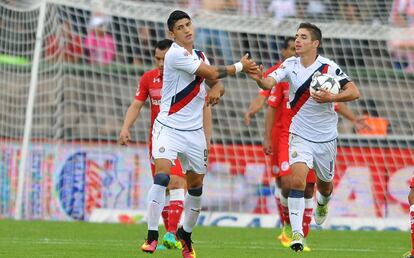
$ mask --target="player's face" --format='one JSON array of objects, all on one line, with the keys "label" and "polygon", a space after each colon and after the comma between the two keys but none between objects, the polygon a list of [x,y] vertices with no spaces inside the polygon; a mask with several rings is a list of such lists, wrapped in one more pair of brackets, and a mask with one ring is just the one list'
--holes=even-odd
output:
[{"label": "player's face", "polygon": [[283,49],[282,50],[281,52],[283,59],[287,59],[288,58],[296,55],[295,41],[292,40],[288,42],[288,47]]},{"label": "player's face", "polygon": [[194,28],[191,20],[187,19],[188,18],[185,18],[178,20],[175,24],[173,28],[172,35],[176,42],[177,42],[182,45],[186,46],[187,45],[192,45],[194,40]]},{"label": "player's face", "polygon": [[300,56],[301,55],[306,54],[313,51],[317,49],[319,42],[318,40],[312,40],[312,38],[309,30],[302,28],[297,31],[295,38],[295,42],[296,54]]},{"label": "player's face", "polygon": [[160,69],[161,74],[163,74],[164,60],[166,53],[168,50],[169,49],[162,50],[157,48],[155,51],[155,57],[156,67]]}]

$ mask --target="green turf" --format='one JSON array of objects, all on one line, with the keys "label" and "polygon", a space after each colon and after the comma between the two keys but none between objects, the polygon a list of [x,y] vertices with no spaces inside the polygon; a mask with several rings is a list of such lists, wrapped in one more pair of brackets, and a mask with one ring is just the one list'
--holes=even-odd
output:
[{"label": "green turf", "polygon": [[[288,249],[281,247],[274,237],[281,231],[274,229],[233,228],[210,227],[197,227],[192,235],[198,258],[253,258],[288,257],[327,257],[331,258],[374,257],[378,258],[399,257],[410,248],[409,232],[360,232],[338,231],[312,231],[308,241],[313,252],[296,254]],[[76,222],[57,222],[25,221],[19,222],[7,220],[0,220],[0,258],[27,257],[89,257],[146,257],[150,258],[163,257],[177,258],[181,257],[180,252],[173,250],[161,251],[151,255],[142,253],[139,248],[145,237],[146,225],[99,224]]]}]

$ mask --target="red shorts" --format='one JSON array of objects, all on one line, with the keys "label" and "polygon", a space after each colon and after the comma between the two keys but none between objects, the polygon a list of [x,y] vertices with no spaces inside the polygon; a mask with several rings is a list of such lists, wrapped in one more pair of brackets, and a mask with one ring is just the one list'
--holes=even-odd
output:
[{"label": "red shorts", "polygon": [[[174,160],[175,166],[173,165],[171,168],[170,175],[172,175],[179,176],[185,178],[185,174],[184,173],[180,162],[179,159]],[[149,153],[151,164],[151,169],[152,175],[154,178],[155,174],[155,166],[152,159],[152,141],[149,141]]]},{"label": "red shorts", "polygon": [[[279,172],[277,176],[283,176],[291,174],[291,170],[289,164],[289,146],[288,142],[289,134],[281,134],[280,137],[278,150]],[[311,168],[307,176],[306,183],[316,183],[317,180],[315,171]]]}]

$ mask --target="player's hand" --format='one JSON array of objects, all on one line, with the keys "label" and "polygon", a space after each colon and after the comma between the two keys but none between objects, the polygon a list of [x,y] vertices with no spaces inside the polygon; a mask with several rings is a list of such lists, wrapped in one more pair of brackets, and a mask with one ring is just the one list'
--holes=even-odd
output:
[{"label": "player's hand", "polygon": [[266,136],[263,143],[263,149],[265,154],[267,155],[271,155],[273,152],[272,148],[272,144],[270,143],[272,143],[271,139],[267,139]]},{"label": "player's hand", "polygon": [[240,61],[243,65],[243,69],[242,71],[246,73],[250,73],[254,72],[258,69],[258,65],[251,59],[250,60],[249,54],[245,54],[240,60]]},{"label": "player's hand", "polygon": [[250,125],[253,114],[251,112],[247,111],[244,115],[244,123],[247,127],[248,126]]},{"label": "player's hand", "polygon": [[219,103],[221,96],[221,89],[218,87],[212,87],[208,93],[208,95],[207,106],[211,105],[213,106]]},{"label": "player's hand", "polygon": [[258,83],[263,79],[263,65],[259,65],[257,69],[252,72],[246,74],[250,77],[250,78],[254,80]]},{"label": "player's hand", "polygon": [[119,137],[119,144],[124,146],[128,146],[128,144],[130,140],[131,139],[129,130],[125,129],[122,129],[120,134]]},{"label": "player's hand", "polygon": [[328,91],[324,89],[319,89],[319,90],[313,93],[311,93],[311,97],[317,102],[320,103],[327,103],[334,102],[334,95],[332,94]]},{"label": "player's hand", "polygon": [[372,130],[372,128],[366,121],[365,117],[358,117],[353,123],[356,130]]}]

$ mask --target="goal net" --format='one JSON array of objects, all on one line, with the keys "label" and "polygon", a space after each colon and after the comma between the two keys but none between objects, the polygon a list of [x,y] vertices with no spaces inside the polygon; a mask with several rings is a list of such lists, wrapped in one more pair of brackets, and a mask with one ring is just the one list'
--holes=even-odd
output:
[{"label": "goal net", "polygon": [[[134,96],[141,74],[154,66],[154,47],[156,42],[169,36],[165,25],[169,13],[179,7],[192,14],[197,29],[195,47],[205,52],[213,64],[220,65],[234,63],[247,51],[267,68],[279,61],[281,45],[285,37],[294,35],[298,24],[304,20],[316,23],[323,31],[323,55],[335,60],[357,84],[361,92],[361,98],[346,105],[358,116],[366,115],[378,128],[373,132],[358,132],[350,121],[340,117],[338,128],[340,133],[336,169],[334,198],[331,203],[330,217],[392,219],[404,218],[407,211],[408,182],[414,170],[414,94],[413,33],[401,10],[390,1],[364,1],[356,4],[350,1],[311,1],[307,6],[298,1],[293,13],[278,13],[277,3],[291,1],[237,1],[223,9],[203,1],[136,1],[48,0],[44,4],[27,1],[18,6],[9,0],[0,2],[0,217],[13,217],[17,215],[27,219],[63,219],[88,220],[93,208],[145,210],[147,190],[152,183],[148,150],[150,108],[147,102],[132,130],[134,144],[128,147],[117,146],[117,141],[125,113]],[[209,159],[209,172],[206,179],[204,206],[207,211],[277,214],[273,195],[274,180],[270,175],[270,160],[262,151],[264,111],[258,112],[248,127],[243,122],[244,113],[258,92],[257,86],[243,75],[223,79],[226,91],[221,103],[213,108],[213,144]],[[244,2],[258,2],[257,7],[245,7]],[[23,203],[19,213],[16,203]],[[103,42],[95,37],[103,35]]]}]

